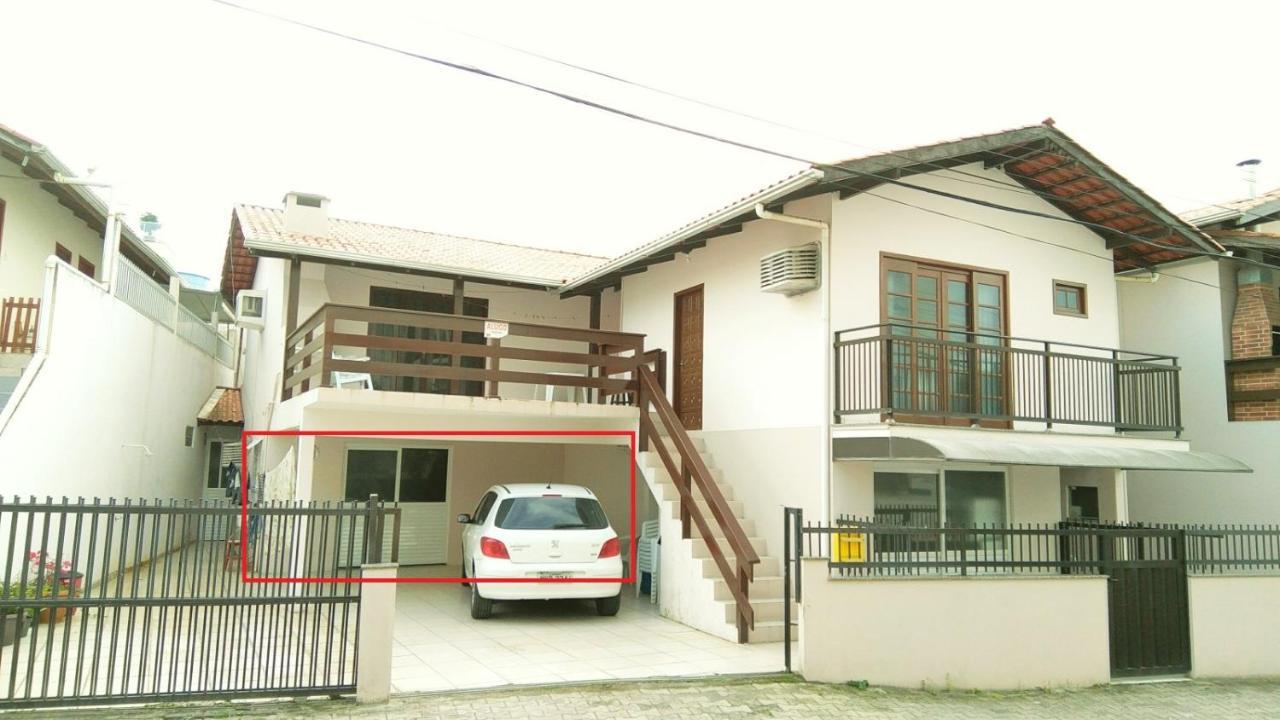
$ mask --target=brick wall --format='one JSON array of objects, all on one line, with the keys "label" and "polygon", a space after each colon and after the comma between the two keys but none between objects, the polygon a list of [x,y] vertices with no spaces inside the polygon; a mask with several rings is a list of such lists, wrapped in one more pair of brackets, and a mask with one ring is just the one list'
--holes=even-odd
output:
[{"label": "brick wall", "polygon": [[[1270,272],[1262,268],[1251,267],[1240,270],[1235,310],[1231,328],[1232,361],[1272,357],[1273,327],[1280,326],[1280,298]],[[1231,389],[1244,392],[1280,389],[1280,368],[1261,368],[1251,369],[1235,368],[1231,374]],[[1280,420],[1280,398],[1237,400],[1230,403],[1230,419],[1238,421],[1255,421]]]}]

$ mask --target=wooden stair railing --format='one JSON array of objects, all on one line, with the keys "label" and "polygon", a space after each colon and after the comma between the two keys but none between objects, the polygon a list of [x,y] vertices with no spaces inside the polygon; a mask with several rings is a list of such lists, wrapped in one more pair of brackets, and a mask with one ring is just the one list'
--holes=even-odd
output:
[{"label": "wooden stair railing", "polygon": [[[671,477],[679,495],[682,538],[691,539],[691,525],[696,525],[736,604],[736,622],[738,643],[747,643],[750,631],[755,627],[754,612],[749,599],[749,590],[754,574],[754,566],[761,561],[741,525],[733,513],[706,465],[666,397],[659,379],[646,364],[637,367],[640,429],[639,443],[641,451],[649,449],[649,439],[659,437],[658,427],[649,413],[652,408],[679,456],[678,464],[666,444],[659,439],[652,446]],[[717,537],[694,500],[693,485],[698,488],[734,556],[731,564]]]}]

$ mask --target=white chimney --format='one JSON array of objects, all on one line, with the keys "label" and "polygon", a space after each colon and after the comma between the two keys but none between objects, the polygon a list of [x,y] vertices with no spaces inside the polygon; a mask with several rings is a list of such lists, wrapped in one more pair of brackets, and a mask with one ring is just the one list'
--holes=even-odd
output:
[{"label": "white chimney", "polygon": [[1241,170],[1243,180],[1245,181],[1248,191],[1248,197],[1251,199],[1256,197],[1257,169],[1261,162],[1261,159],[1248,159],[1237,163],[1237,167]]},{"label": "white chimney", "polygon": [[327,236],[329,232],[327,207],[330,199],[320,195],[293,191],[286,194],[284,201],[284,229],[289,232],[313,236]]}]

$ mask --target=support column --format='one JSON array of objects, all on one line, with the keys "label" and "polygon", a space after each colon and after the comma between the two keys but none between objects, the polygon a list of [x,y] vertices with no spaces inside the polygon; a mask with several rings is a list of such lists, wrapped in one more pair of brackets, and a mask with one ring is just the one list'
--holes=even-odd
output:
[{"label": "support column", "polygon": [[358,704],[379,704],[388,702],[391,691],[391,659],[397,583],[387,581],[396,579],[398,566],[395,562],[362,565],[362,579],[380,581],[365,583],[361,589],[359,608],[359,620],[360,634],[357,652],[357,660],[359,669],[356,695]]},{"label": "support column", "polygon": [[1112,492],[1114,497],[1115,518],[1117,522],[1125,523],[1131,521],[1129,510],[1128,494],[1127,489],[1127,470],[1121,469],[1114,469],[1113,474]]},{"label": "support column", "polygon": [[[313,479],[316,453],[316,436],[303,435],[298,437],[296,447],[294,489],[293,498],[305,504],[314,501]],[[309,557],[308,544],[309,518],[299,518],[293,555],[290,565],[290,577],[322,576],[321,568],[325,565],[325,548],[310,549],[314,557]],[[291,587],[298,591],[302,589],[302,584],[292,584]],[[266,472],[274,468],[265,468]]]},{"label": "support column", "polygon": [[298,324],[298,318],[302,264],[301,258],[293,257],[290,261],[288,284],[288,290],[286,310],[286,335],[293,333]]},{"label": "support column", "polygon": [[[459,276],[453,280],[453,314],[459,316],[464,315],[465,301],[465,280]],[[450,393],[456,395],[462,395],[463,381],[455,379],[450,381]],[[462,342],[462,332],[449,331],[449,338],[450,342]],[[461,356],[451,355],[449,363],[450,367],[461,367]]]},{"label": "support column", "polygon": [[[589,327],[593,330],[600,330],[602,290],[597,290],[589,296],[590,300],[589,311]],[[588,368],[588,376],[602,377],[605,375],[605,368]],[[606,400],[600,389],[593,390],[595,395],[594,402],[602,403]],[[601,348],[597,343],[589,343],[589,353],[594,354],[600,352]],[[592,398],[586,398],[589,402]]]}]

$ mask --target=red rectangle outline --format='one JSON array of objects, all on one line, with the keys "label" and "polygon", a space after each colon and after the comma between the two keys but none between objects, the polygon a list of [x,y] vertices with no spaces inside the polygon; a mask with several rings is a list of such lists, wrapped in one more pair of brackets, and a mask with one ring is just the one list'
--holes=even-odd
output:
[{"label": "red rectangle outline", "polygon": [[[407,584],[442,584],[474,582],[521,583],[589,583],[612,582],[631,584],[636,582],[637,547],[636,542],[636,472],[637,432],[633,430],[396,430],[389,431],[365,430],[243,430],[241,441],[242,450],[241,461],[241,580],[247,584],[317,584],[321,583],[356,584],[402,583]],[[629,471],[630,559],[628,577],[582,578],[439,578],[435,577],[417,578],[268,577],[250,577],[248,570],[248,554],[243,549],[248,549],[248,483],[244,481],[245,467],[248,460],[248,440],[253,436],[326,437],[541,437],[557,436],[578,437],[628,437],[630,456]]]}]

